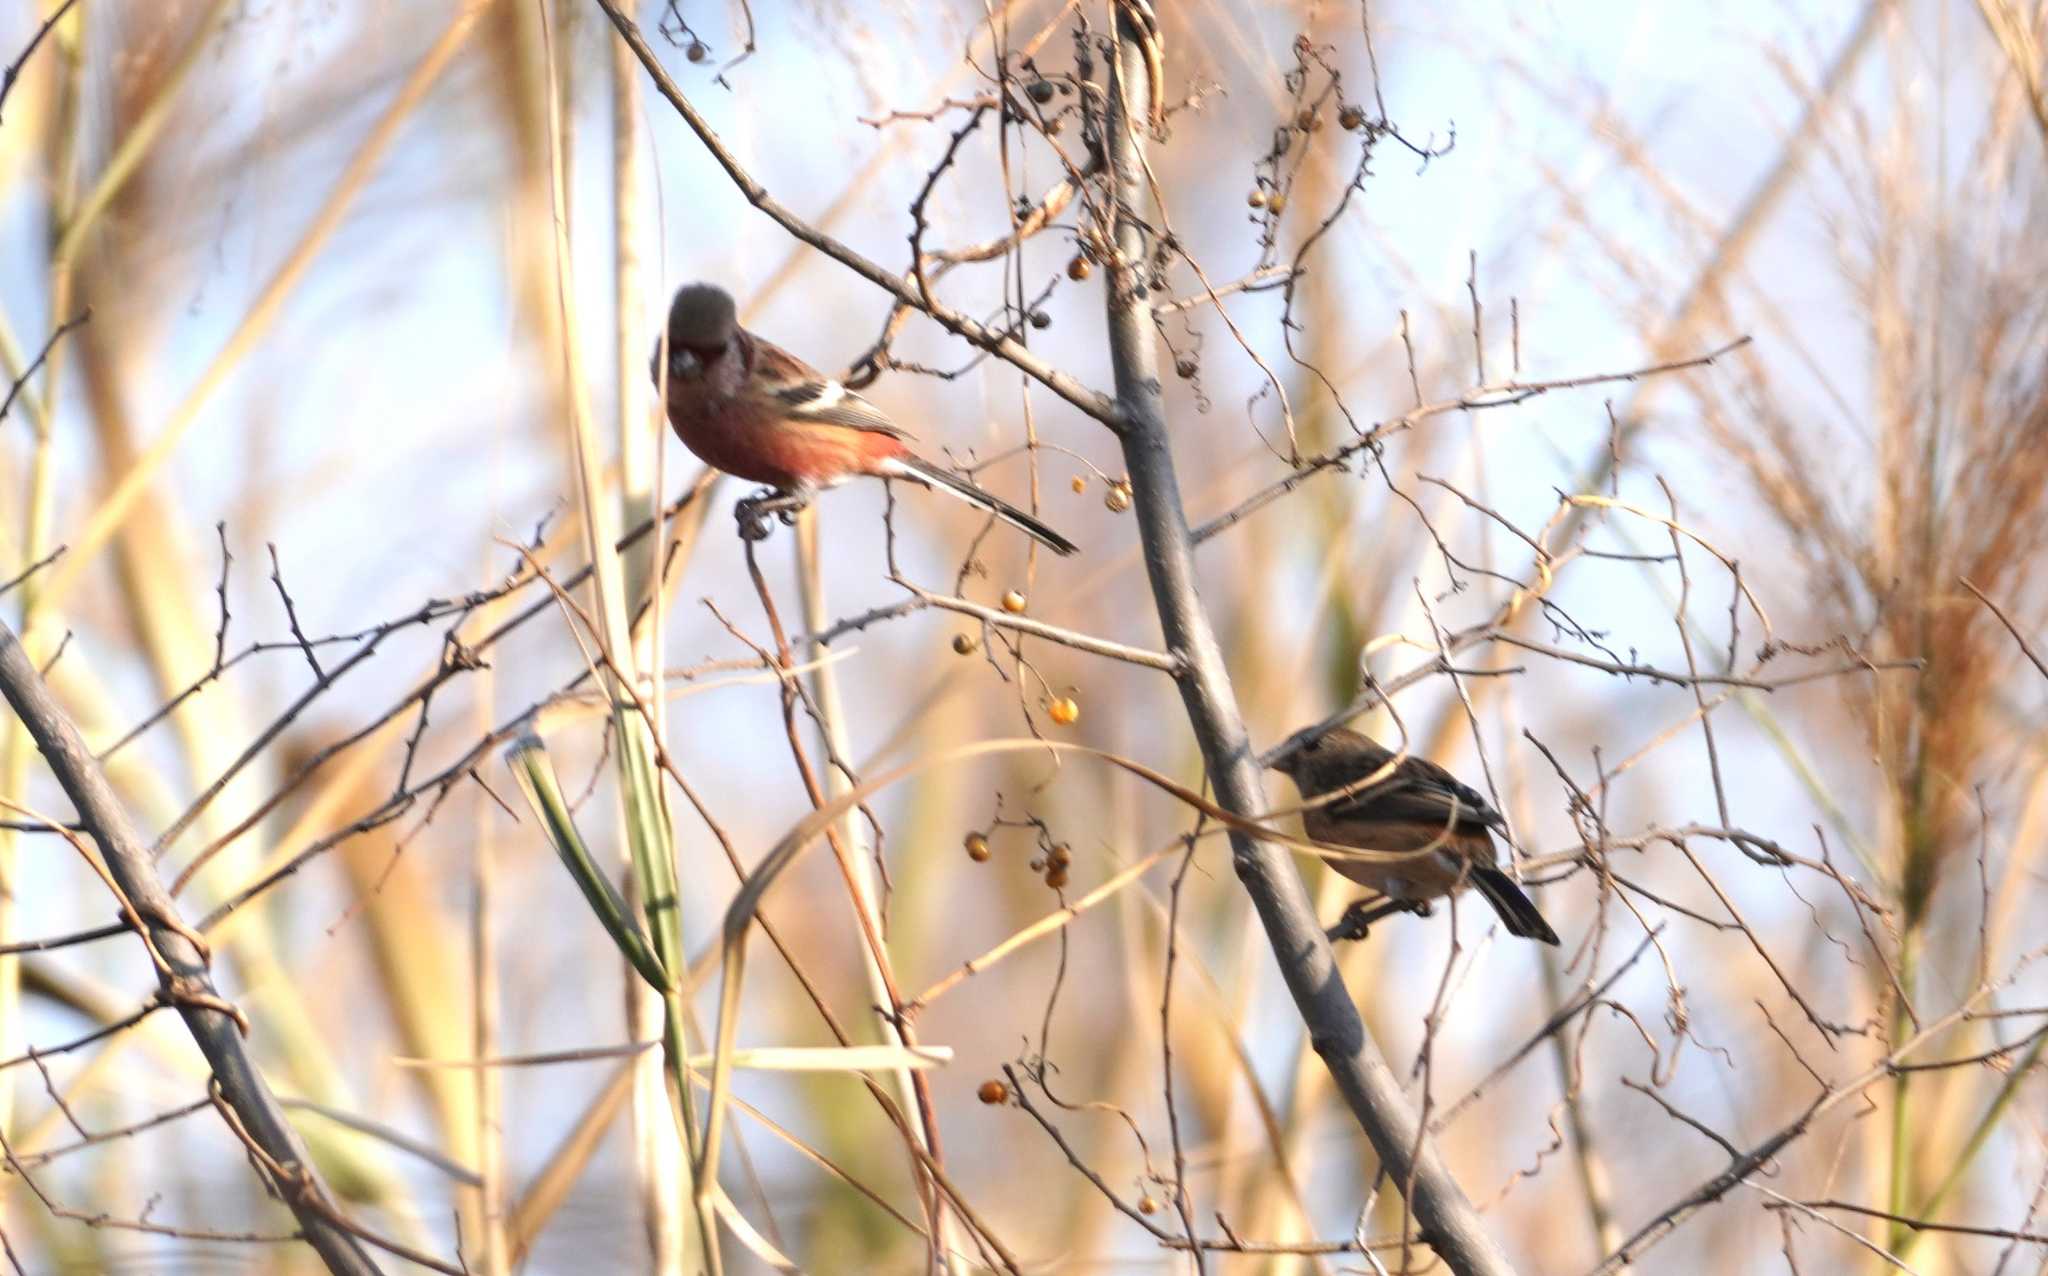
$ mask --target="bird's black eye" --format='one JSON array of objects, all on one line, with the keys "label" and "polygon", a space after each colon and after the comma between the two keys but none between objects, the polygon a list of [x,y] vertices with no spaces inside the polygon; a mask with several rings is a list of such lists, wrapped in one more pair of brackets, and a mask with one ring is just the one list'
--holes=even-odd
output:
[{"label": "bird's black eye", "polygon": [[1313,753],[1319,749],[1321,742],[1320,738],[1312,738],[1306,741],[1302,747],[1304,752]]}]

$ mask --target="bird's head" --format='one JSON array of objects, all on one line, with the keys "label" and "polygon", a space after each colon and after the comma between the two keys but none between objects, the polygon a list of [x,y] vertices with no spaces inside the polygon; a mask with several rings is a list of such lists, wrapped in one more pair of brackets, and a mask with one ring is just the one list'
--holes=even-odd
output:
[{"label": "bird's head", "polygon": [[[720,287],[706,283],[693,283],[678,289],[672,301],[667,325],[668,379],[672,381],[694,381],[727,350],[738,331],[737,308],[732,296]],[[650,363],[650,376],[660,384],[662,347],[658,342]]]},{"label": "bird's head", "polygon": [[1296,732],[1269,754],[1268,768],[1289,776],[1303,789],[1327,787],[1316,782],[1325,773],[1340,776],[1357,770],[1361,764],[1382,765],[1387,757],[1386,751],[1362,734],[1347,728],[1311,726]]}]

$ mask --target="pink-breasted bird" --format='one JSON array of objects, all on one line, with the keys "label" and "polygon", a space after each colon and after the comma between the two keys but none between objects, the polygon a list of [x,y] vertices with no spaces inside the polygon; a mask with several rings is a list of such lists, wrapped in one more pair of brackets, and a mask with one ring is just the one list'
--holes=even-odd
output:
[{"label": "pink-breasted bird", "polygon": [[[1374,852],[1415,852],[1404,860],[1327,859],[1337,872],[1383,894],[1386,903],[1372,909],[1355,903],[1331,938],[1361,938],[1369,920],[1392,911],[1428,912],[1428,902],[1470,885],[1488,901],[1510,934],[1557,945],[1558,936],[1515,881],[1499,870],[1490,830],[1506,823],[1484,798],[1435,763],[1413,755],[1400,756],[1354,730],[1338,727],[1319,732],[1306,728],[1282,746],[1272,767],[1290,776],[1306,802],[1359,785],[1338,799],[1303,809],[1304,830],[1314,841]],[[1372,784],[1361,784],[1384,770],[1386,774]]]},{"label": "pink-breasted bird", "polygon": [[799,509],[817,492],[861,476],[905,480],[952,495],[1015,526],[1061,555],[1076,553],[1078,546],[1033,516],[974,485],[968,478],[918,457],[909,446],[911,436],[871,402],[782,349],[740,327],[732,295],[713,284],[695,283],[680,287],[671,304],[666,335],[667,369],[662,368],[663,345],[658,341],[649,368],[657,387],[666,386],[666,415],[675,432],[695,455],[718,470],[776,489],[776,498],[750,506],[753,515]]}]

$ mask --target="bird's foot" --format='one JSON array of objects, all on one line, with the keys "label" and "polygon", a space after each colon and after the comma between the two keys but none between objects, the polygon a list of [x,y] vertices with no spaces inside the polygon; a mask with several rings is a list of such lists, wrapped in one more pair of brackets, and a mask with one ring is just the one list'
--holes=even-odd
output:
[{"label": "bird's foot", "polygon": [[1381,897],[1376,899],[1360,899],[1351,904],[1337,923],[1326,930],[1326,936],[1331,943],[1360,940],[1366,937],[1371,924],[1385,917],[1401,913],[1411,913],[1422,918],[1431,915],[1433,908],[1427,900],[1404,900]]},{"label": "bird's foot", "polygon": [[741,537],[750,541],[765,540],[771,529],[768,519],[772,516],[786,526],[794,526],[798,514],[809,504],[809,493],[801,491],[783,491],[767,488],[737,503],[733,509]]},{"label": "bird's foot", "polygon": [[1352,903],[1336,924],[1326,929],[1326,938],[1332,943],[1361,940],[1366,937],[1371,921],[1384,912],[1369,909],[1367,901],[1361,899]]},{"label": "bird's foot", "polygon": [[739,536],[747,542],[758,542],[766,539],[772,529],[768,519],[758,509],[755,501],[744,500],[735,505],[734,511]]}]

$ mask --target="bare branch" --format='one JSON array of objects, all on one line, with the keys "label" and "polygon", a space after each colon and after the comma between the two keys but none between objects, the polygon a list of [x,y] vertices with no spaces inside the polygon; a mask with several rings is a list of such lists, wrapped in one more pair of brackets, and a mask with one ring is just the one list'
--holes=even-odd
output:
[{"label": "bare branch", "polygon": [[268,1157],[269,1185],[295,1214],[309,1242],[333,1273],[365,1274],[379,1270],[357,1238],[339,1222],[339,1211],[249,1054],[236,1015],[213,988],[206,952],[196,944],[154,868],[153,858],[71,722],[54,700],[10,628],[0,623],[0,687],[57,776],[97,844],[106,869],[146,923],[148,941],[166,964],[159,974],[161,995],[176,1006],[209,1064],[219,1090],[254,1144]]},{"label": "bare branch", "polygon": [[[1110,343],[1123,430],[1120,435],[1145,554],[1144,559],[1167,648],[1186,662],[1187,674],[1177,683],[1219,804],[1246,820],[1258,820],[1265,808],[1261,778],[1225,664],[1196,585],[1193,536],[1181,498],[1161,391],[1162,384],[1150,308],[1139,292],[1139,265],[1149,258],[1146,230],[1137,217],[1146,195],[1142,131],[1130,108],[1146,99],[1148,69],[1139,32],[1121,5],[1105,128],[1117,197],[1116,257],[1106,281]],[[1419,1125],[1397,1082],[1368,1035],[1296,870],[1284,852],[1233,829],[1233,866],[1251,898],[1314,1047],[1393,1181],[1403,1186],[1426,1240],[1459,1273],[1508,1273],[1511,1267]]]}]

